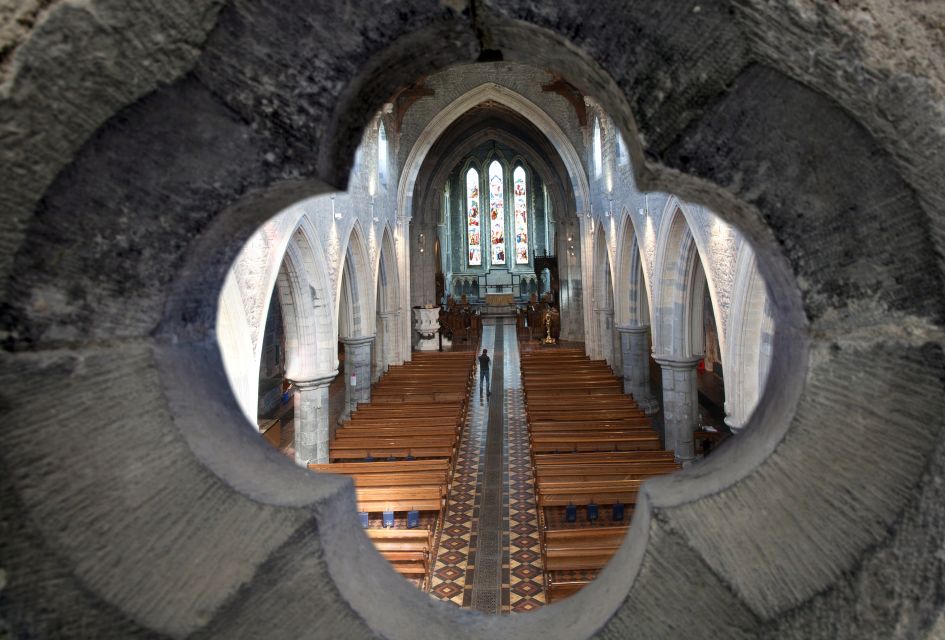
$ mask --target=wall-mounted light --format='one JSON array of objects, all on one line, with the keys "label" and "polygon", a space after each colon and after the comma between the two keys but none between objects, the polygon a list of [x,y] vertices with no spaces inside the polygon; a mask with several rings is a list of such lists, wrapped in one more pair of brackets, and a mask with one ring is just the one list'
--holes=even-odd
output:
[{"label": "wall-mounted light", "polygon": [[425,235],[421,232],[418,237],[419,252],[424,254],[425,242]]},{"label": "wall-mounted light", "polygon": [[609,203],[609,207],[605,214],[607,217],[611,217],[613,214],[613,197],[609,197],[608,199]]},{"label": "wall-mounted light", "polygon": [[379,219],[376,214],[375,203],[375,198],[373,194],[371,196],[371,201],[372,219],[374,223],[378,223]]},{"label": "wall-mounted light", "polygon": [[341,220],[343,216],[341,212],[337,212],[335,209],[335,196],[330,196],[331,205],[331,209],[332,215],[335,220]]}]

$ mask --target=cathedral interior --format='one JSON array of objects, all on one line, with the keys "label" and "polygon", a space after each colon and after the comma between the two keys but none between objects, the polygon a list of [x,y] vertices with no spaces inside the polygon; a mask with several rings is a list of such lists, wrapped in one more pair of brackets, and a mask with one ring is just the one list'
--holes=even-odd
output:
[{"label": "cathedral interior", "polygon": [[937,638],[945,632],[945,10],[932,0],[899,5],[878,0],[622,3],[411,1],[366,3],[205,0],[150,2],[18,2],[0,10],[3,325],[0,577],[0,638],[543,638]]}]

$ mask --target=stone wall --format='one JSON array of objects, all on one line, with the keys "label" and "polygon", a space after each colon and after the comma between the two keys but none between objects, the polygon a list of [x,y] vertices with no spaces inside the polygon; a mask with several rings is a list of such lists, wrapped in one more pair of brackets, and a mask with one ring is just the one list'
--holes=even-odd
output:
[{"label": "stone wall", "polygon": [[[945,176],[939,4],[738,2],[582,3],[518,1],[357,3],[292,2],[144,5],[56,3],[16,45],[3,89],[4,155],[4,300],[3,425],[0,561],[4,574],[0,614],[13,636],[105,637],[543,638],[920,638],[941,635],[943,610],[943,447]],[[645,485],[627,541],[598,580],[573,598],[537,614],[492,620],[431,602],[386,568],[358,530],[351,483],[297,469],[250,433],[226,381],[213,330],[225,274],[241,246],[262,222],[304,198],[343,188],[364,128],[395,90],[456,62],[472,62],[485,50],[554,70],[597,100],[625,134],[640,190],[670,192],[715,211],[753,243],[776,323],[768,387],[742,436],[685,472]]]}]

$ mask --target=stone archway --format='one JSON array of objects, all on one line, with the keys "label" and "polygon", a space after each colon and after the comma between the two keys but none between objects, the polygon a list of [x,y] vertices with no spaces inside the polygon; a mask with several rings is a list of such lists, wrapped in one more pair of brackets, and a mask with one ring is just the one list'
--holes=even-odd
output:
[{"label": "stone archway", "polygon": [[330,312],[334,297],[326,277],[328,270],[326,260],[309,221],[299,207],[281,212],[251,238],[235,262],[235,268],[227,278],[219,301],[220,309],[215,328],[226,372],[245,415],[255,425],[259,383],[258,375],[264,330],[266,324],[271,293],[277,289],[287,334],[286,375],[290,380],[305,381],[330,375],[338,366],[332,346],[336,323]]},{"label": "stone archway", "polygon": [[[6,244],[8,371],[3,377],[7,425],[35,424],[26,437],[11,429],[0,453],[9,487],[2,506],[23,533],[4,543],[4,567],[14,576],[4,591],[4,619],[19,627],[44,631],[77,628],[97,637],[197,634],[250,638],[271,630],[271,602],[306,602],[279,612],[281,632],[336,637],[414,637],[420,632],[453,637],[667,636],[683,628],[694,637],[866,635],[892,629],[925,636],[941,613],[938,573],[911,570],[941,544],[941,530],[927,522],[941,512],[942,364],[941,210],[942,137],[934,88],[895,67],[913,43],[876,58],[847,42],[868,36],[837,7],[751,6],[716,6],[602,7],[589,29],[584,6],[479,6],[477,22],[444,6],[416,5],[405,27],[403,6],[346,7],[353,15],[326,14],[313,5],[296,38],[286,37],[285,6],[227,4],[220,15],[196,3],[182,19],[136,12],[119,44],[101,14],[60,3],[21,47],[9,86],[17,115],[49,77],[72,80],[92,70],[55,26],[80,21],[90,32],[74,46],[161,64],[119,65],[99,76],[115,93],[83,81],[61,113],[49,109],[11,138],[12,169],[37,164],[16,186]],[[529,56],[593,91],[618,120],[647,189],[673,190],[725,214],[756,244],[759,270],[771,287],[777,325],[771,382],[737,447],[724,447],[698,469],[645,487],[630,539],[598,581],[572,600],[533,618],[490,621],[423,603],[383,567],[357,532],[350,484],[328,477],[314,480],[246,437],[211,334],[225,267],[258,222],[304,196],[343,184],[359,128],[393,89],[449,62],[476,58],[485,25],[491,49],[511,58]],[[43,155],[42,122],[57,122],[65,140]],[[79,475],[48,448],[50,440],[84,463]],[[49,407],[36,407],[31,394],[40,384],[58,391]],[[859,615],[885,593],[884,617]],[[888,365],[864,379],[862,364],[879,360]],[[860,434],[857,460],[850,459],[850,431]],[[634,57],[626,57],[626,33],[636,33]],[[877,91],[858,91],[865,73]],[[897,234],[875,233],[895,219]],[[101,208],[120,201],[122,216]],[[706,56],[691,56],[695,37]],[[357,38],[373,24],[376,39]],[[89,409],[87,397],[109,400]],[[658,90],[672,76],[673,92]]]},{"label": "stone archway", "polygon": [[372,352],[374,345],[374,333],[376,329],[375,306],[377,299],[372,265],[365,240],[359,224],[355,222],[350,231],[341,253],[343,255],[341,272],[338,281],[339,292],[338,296],[339,340],[344,344],[345,354],[344,366],[346,397],[345,410],[342,417],[346,417],[357,408],[357,404],[370,402],[372,375]]},{"label": "stone archway", "polygon": [[480,104],[491,101],[517,112],[536,125],[549,139],[563,161],[574,188],[578,212],[587,211],[589,188],[585,171],[579,156],[570,140],[557,123],[539,107],[511,89],[494,83],[486,83],[461,96],[439,112],[425,128],[410,151],[404,164],[398,189],[398,210],[407,212],[411,211],[415,183],[426,155],[436,141],[453,122],[471,109]]},{"label": "stone archway", "polygon": [[741,252],[737,263],[734,290],[737,294],[732,303],[729,319],[728,361],[731,374],[726,382],[726,421],[735,433],[744,425],[762,394],[770,360],[770,348],[774,333],[773,322],[767,310],[768,303],[764,283],[756,271],[753,251],[745,247]]},{"label": "stone archway", "polygon": [[706,288],[715,307],[716,297],[700,252],[681,204],[673,197],[667,203],[657,244],[655,272],[658,276],[657,307],[653,314],[659,330],[654,334],[655,358],[662,370],[662,384],[665,448],[674,450],[678,461],[689,462],[695,457],[694,434],[699,422],[699,391],[697,381],[697,367],[704,357],[703,317]]},{"label": "stone archway", "polygon": [[[617,279],[618,286],[615,298],[615,320],[620,349],[625,393],[632,395],[647,415],[652,415],[659,411],[659,404],[651,389],[650,379],[650,360],[651,354],[649,288],[642,265],[640,247],[632,215],[625,211],[617,251],[618,274]],[[626,289],[624,296],[618,293]]]},{"label": "stone archway", "polygon": [[377,264],[377,297],[374,370],[373,377],[375,381],[380,378],[390,365],[404,362],[400,352],[400,345],[397,339],[400,334],[400,324],[403,320],[403,312],[399,297],[400,291],[399,274],[397,270],[396,254],[390,229],[384,228]]},{"label": "stone archway", "polygon": [[[477,86],[447,103],[424,126],[406,159],[401,176],[398,198],[401,207],[411,215],[410,226],[412,245],[410,284],[413,305],[429,304],[434,298],[434,274],[437,267],[432,253],[421,251],[419,237],[434,238],[439,228],[434,214],[442,211],[442,184],[456,164],[460,163],[477,144],[491,140],[507,145],[521,154],[549,187],[549,194],[558,221],[571,220],[577,207],[586,206],[588,199],[587,178],[572,140],[562,129],[560,124],[540,107],[513,89],[492,81]],[[560,275],[573,295],[565,296],[562,311],[562,335],[567,339],[579,339],[585,311],[579,273],[573,273],[566,262],[561,264]],[[481,176],[488,166],[488,162],[477,169]],[[481,124],[482,128],[472,128],[471,122]]]}]

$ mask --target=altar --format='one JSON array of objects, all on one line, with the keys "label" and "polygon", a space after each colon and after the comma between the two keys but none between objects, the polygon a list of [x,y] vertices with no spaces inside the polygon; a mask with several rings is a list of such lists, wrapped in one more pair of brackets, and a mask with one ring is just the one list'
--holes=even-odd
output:
[{"label": "altar", "polygon": [[514,295],[511,293],[490,293],[485,295],[485,301],[487,306],[501,306],[506,307],[514,303]]}]

